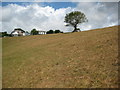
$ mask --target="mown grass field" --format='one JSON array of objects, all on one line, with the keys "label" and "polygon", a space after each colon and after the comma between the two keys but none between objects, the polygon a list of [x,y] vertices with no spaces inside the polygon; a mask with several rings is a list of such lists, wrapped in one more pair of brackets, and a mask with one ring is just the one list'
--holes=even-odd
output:
[{"label": "mown grass field", "polygon": [[63,34],[40,35],[33,36],[15,37],[7,37],[2,39],[3,50],[2,54],[2,66],[3,64],[2,73],[2,84],[3,88],[113,88],[118,87],[118,33],[118,28],[119,27],[116,26],[112,27],[100,29],[87,31],[73,33]]}]

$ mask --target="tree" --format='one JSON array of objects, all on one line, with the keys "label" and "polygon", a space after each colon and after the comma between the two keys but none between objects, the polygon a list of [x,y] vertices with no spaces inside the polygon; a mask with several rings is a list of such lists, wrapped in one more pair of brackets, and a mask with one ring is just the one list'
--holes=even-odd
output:
[{"label": "tree", "polygon": [[47,34],[53,34],[55,32],[53,30],[49,30],[48,32],[47,30]]},{"label": "tree", "polygon": [[61,33],[61,31],[59,30],[55,30],[55,33]]},{"label": "tree", "polygon": [[84,13],[83,13],[79,11],[76,11],[66,14],[65,18],[65,22],[68,24],[65,26],[73,26],[74,28],[73,32],[77,32],[78,30],[77,25],[81,23],[86,22],[88,21]]},{"label": "tree", "polygon": [[8,36],[10,35],[6,33],[8,32],[0,32],[0,37],[3,37]]},{"label": "tree", "polygon": [[57,30],[55,30],[55,33],[63,33],[63,31]]},{"label": "tree", "polygon": [[34,30],[31,30],[31,34],[34,35],[38,35],[38,31],[36,29],[32,29]]}]

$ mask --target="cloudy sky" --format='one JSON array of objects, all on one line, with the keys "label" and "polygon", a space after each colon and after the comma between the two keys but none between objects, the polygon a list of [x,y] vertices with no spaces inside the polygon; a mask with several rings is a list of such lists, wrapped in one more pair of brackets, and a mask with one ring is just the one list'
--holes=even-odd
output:
[{"label": "cloudy sky", "polygon": [[0,30],[1,31],[6,31],[9,33],[15,29],[16,28],[21,28],[26,31],[30,31],[34,28],[36,28],[38,30],[42,30],[47,31],[51,29],[54,30],[58,29],[64,32],[70,32],[74,29],[71,27],[66,27],[65,25],[64,18],[66,14],[71,12],[72,11],[80,11],[84,13],[88,19],[88,21],[89,22],[78,25],[78,29],[79,27],[82,31],[87,30],[106,27],[117,25],[118,25],[118,3],[116,2],[73,2],[73,0],[69,1],[71,2],[2,2],[2,5],[0,5],[0,12],[2,12],[2,17],[0,20],[0,25],[2,26],[2,30]]}]

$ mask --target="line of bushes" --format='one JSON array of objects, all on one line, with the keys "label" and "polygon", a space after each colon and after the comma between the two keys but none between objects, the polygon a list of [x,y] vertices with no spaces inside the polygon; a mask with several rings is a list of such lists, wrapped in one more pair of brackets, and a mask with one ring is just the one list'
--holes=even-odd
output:
[{"label": "line of bushes", "polygon": [[51,34],[58,33],[64,33],[62,31],[58,30],[52,31],[54,30],[51,30],[47,31],[47,34]]}]

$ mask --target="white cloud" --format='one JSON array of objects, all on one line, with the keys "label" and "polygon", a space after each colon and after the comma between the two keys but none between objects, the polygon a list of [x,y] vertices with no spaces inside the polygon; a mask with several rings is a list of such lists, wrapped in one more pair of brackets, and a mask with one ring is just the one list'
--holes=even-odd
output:
[{"label": "white cloud", "polygon": [[80,10],[80,11],[84,12],[88,19],[88,23],[87,23],[80,25],[81,29],[82,30],[86,30],[98,28],[108,27],[110,26],[117,25],[118,23],[118,3],[112,2],[103,2],[99,3],[91,2],[83,2],[79,3],[76,9],[76,10]]},{"label": "white cloud", "polygon": [[71,8],[70,7],[66,8],[63,8],[55,10],[54,8],[48,6],[44,7],[39,6],[38,4],[34,4],[26,6],[20,6],[15,4],[11,4],[7,6],[4,6],[2,9],[2,18],[3,26],[2,24],[3,30],[4,31],[8,31],[10,33],[14,28],[18,28],[18,27],[23,29],[26,30],[30,31],[31,30],[34,28],[38,29],[39,30],[43,30],[47,31],[51,29],[58,29],[62,30],[67,31],[65,26],[64,23],[64,17],[66,14],[67,13],[71,11]]},{"label": "white cloud", "polygon": [[118,10],[117,3],[100,3],[90,2],[85,3],[79,2],[77,6],[74,8],[70,8],[72,7],[65,8],[55,9],[49,6],[43,7],[37,4],[34,4],[22,6],[15,4],[10,4],[1,8],[0,6],[0,12],[2,9],[2,20],[0,20],[0,25],[2,21],[2,30],[4,31],[8,31],[9,33],[15,28],[21,28],[24,30],[30,31],[34,28],[38,29],[39,30],[43,30],[47,31],[51,29],[56,30],[54,29],[59,29],[65,32],[68,31],[70,31],[74,28],[70,27],[65,27],[64,18],[66,14],[72,11],[77,10],[83,12],[87,16],[88,20],[88,22],[80,25],[79,26],[81,30],[87,30],[96,28],[100,28],[115,25],[117,25],[118,19]]}]

